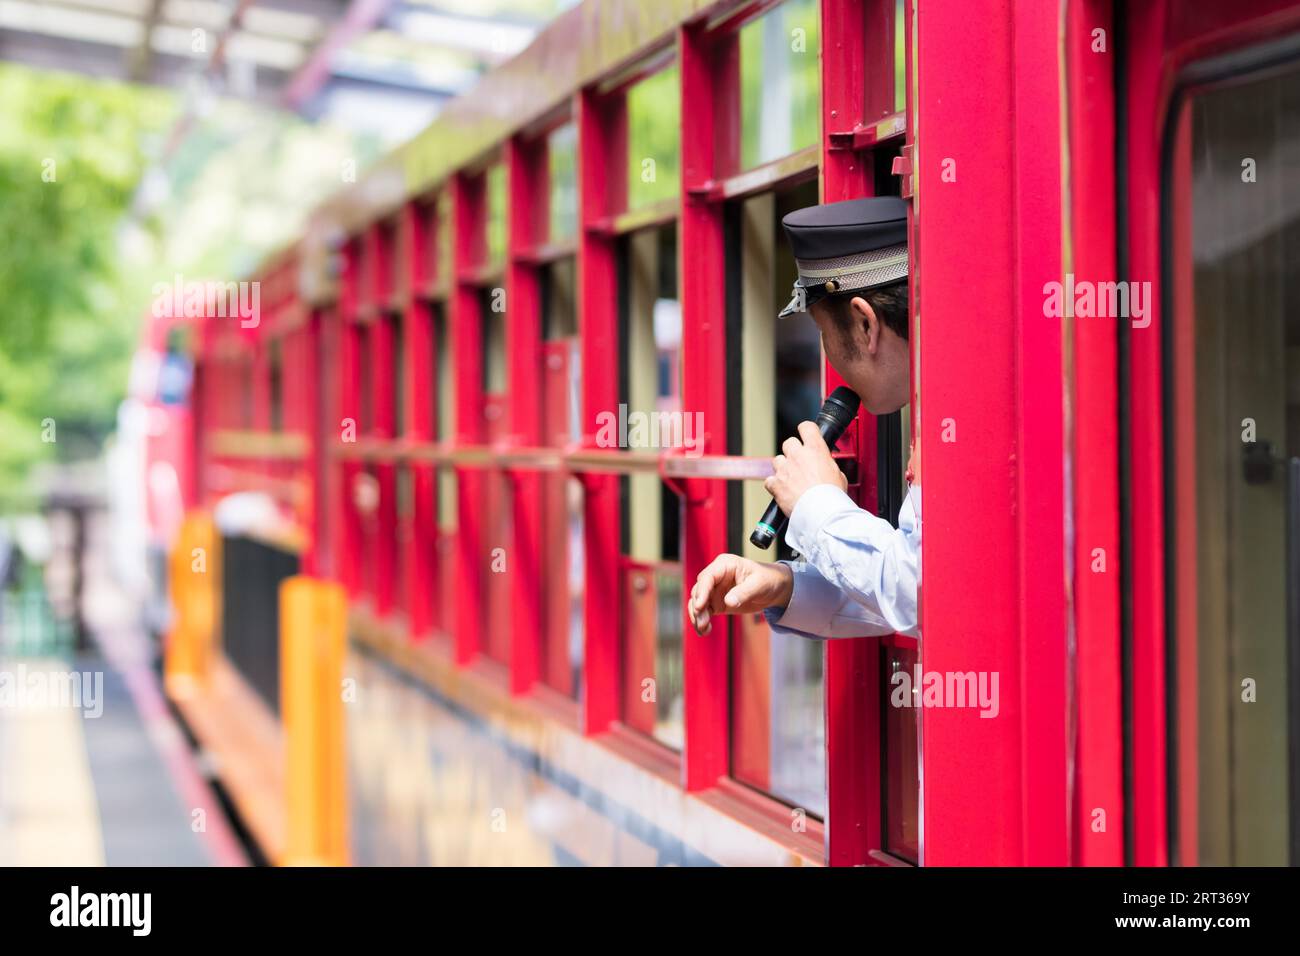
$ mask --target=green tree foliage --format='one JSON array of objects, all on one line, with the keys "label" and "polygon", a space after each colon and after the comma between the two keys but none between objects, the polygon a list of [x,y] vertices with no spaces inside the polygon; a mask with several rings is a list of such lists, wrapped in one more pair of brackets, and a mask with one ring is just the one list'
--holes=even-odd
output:
[{"label": "green tree foliage", "polygon": [[[0,489],[12,499],[30,465],[45,458],[74,458],[95,446],[111,426],[116,406],[125,386],[127,368],[140,317],[126,309],[131,283],[117,265],[115,235],[146,162],[144,147],[164,131],[176,112],[171,94],[0,64],[0,306]],[[56,442],[43,441],[44,421],[54,420]]]}]

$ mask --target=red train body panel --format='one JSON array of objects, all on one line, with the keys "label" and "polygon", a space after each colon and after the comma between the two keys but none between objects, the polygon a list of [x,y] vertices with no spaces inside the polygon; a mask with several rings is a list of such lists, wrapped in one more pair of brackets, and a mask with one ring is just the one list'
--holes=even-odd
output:
[{"label": "red train body panel", "polygon": [[[1219,818],[1219,800],[1246,784],[1224,769],[1274,758],[1237,738],[1219,738],[1212,715],[1237,712],[1198,679],[1227,647],[1261,667],[1281,660],[1283,702],[1299,695],[1296,636],[1275,636],[1277,647],[1242,637],[1257,618],[1233,618],[1215,644],[1204,561],[1242,553],[1211,534],[1223,506],[1255,520],[1239,492],[1194,481],[1208,448],[1197,443],[1209,355],[1195,336],[1216,314],[1201,296],[1215,254],[1194,146],[1213,134],[1217,91],[1274,81],[1278,116],[1296,69],[1286,38],[1300,35],[1300,3],[588,2],[568,12],[426,131],[319,210],[303,239],[255,276],[263,313],[255,327],[210,317],[201,324],[193,415],[196,489],[203,505],[240,489],[275,501],[303,569],[342,582],[351,596],[352,666],[372,699],[352,715],[354,860],[375,862],[802,862],[852,864],[1114,865],[1123,863],[1296,862],[1296,768],[1249,815]],[[915,437],[924,475],[922,638],[830,640],[812,663],[741,620],[709,638],[694,636],[680,606],[680,592],[716,553],[739,548],[745,482],[763,478],[770,397],[737,385],[785,375],[761,316],[783,265],[773,208],[813,184],[822,202],[892,191],[911,199],[913,398],[909,421],[877,421],[864,412],[841,446],[855,465],[853,494],[872,511],[900,480],[898,428]],[[596,422],[639,395],[673,396],[705,423],[700,457],[681,450],[602,447]],[[803,143],[798,110],[764,95],[753,52],[794,48],[816,28],[818,123]],[[970,706],[888,707],[891,676],[916,664],[924,674],[996,676],[996,714]],[[1145,313],[1095,316],[1051,308],[1051,284],[1134,284]],[[642,158],[646,84],[674,82],[675,152]],[[780,736],[820,699],[823,737],[795,747]],[[1297,733],[1294,703],[1250,713],[1284,736]],[[753,144],[752,119],[789,108],[789,130]],[[669,170],[677,187],[666,199],[646,168]],[[187,463],[188,438],[156,456]],[[654,348],[656,335],[677,335],[679,353]]]}]

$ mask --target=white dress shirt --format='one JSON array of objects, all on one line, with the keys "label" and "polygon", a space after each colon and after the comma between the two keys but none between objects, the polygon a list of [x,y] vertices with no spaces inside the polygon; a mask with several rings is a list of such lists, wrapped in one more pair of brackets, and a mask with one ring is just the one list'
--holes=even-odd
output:
[{"label": "white dress shirt", "polygon": [[920,483],[911,485],[900,511],[898,527],[857,506],[841,488],[828,484],[814,486],[799,498],[790,519],[785,539],[803,560],[789,563],[794,573],[792,597],[786,608],[769,608],[764,614],[776,633],[794,633],[807,638],[874,636],[896,633],[919,637],[918,604],[921,533]]}]

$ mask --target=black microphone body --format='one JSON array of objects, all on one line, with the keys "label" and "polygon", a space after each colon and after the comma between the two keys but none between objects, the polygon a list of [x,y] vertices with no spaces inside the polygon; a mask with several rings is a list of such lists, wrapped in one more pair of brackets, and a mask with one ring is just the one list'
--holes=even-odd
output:
[{"label": "black microphone body", "polygon": [[[856,416],[861,402],[856,393],[844,386],[836,388],[826,400],[816,419],[819,431],[829,448],[833,451],[837,442]],[[775,499],[773,499],[756,525],[750,537],[751,544],[767,550],[783,531],[788,521],[788,516],[782,513]]]}]

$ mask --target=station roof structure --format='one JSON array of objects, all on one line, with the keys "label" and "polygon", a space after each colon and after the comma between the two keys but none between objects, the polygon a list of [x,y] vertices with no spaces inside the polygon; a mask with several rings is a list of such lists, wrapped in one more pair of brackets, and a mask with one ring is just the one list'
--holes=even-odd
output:
[{"label": "station roof structure", "polygon": [[381,132],[385,140],[398,143],[428,125],[447,101],[470,87],[483,73],[522,50],[547,21],[575,0],[0,0],[0,59],[38,68],[71,71],[102,78],[176,88],[190,99],[227,95],[294,112],[310,120],[325,119],[360,132]]}]

